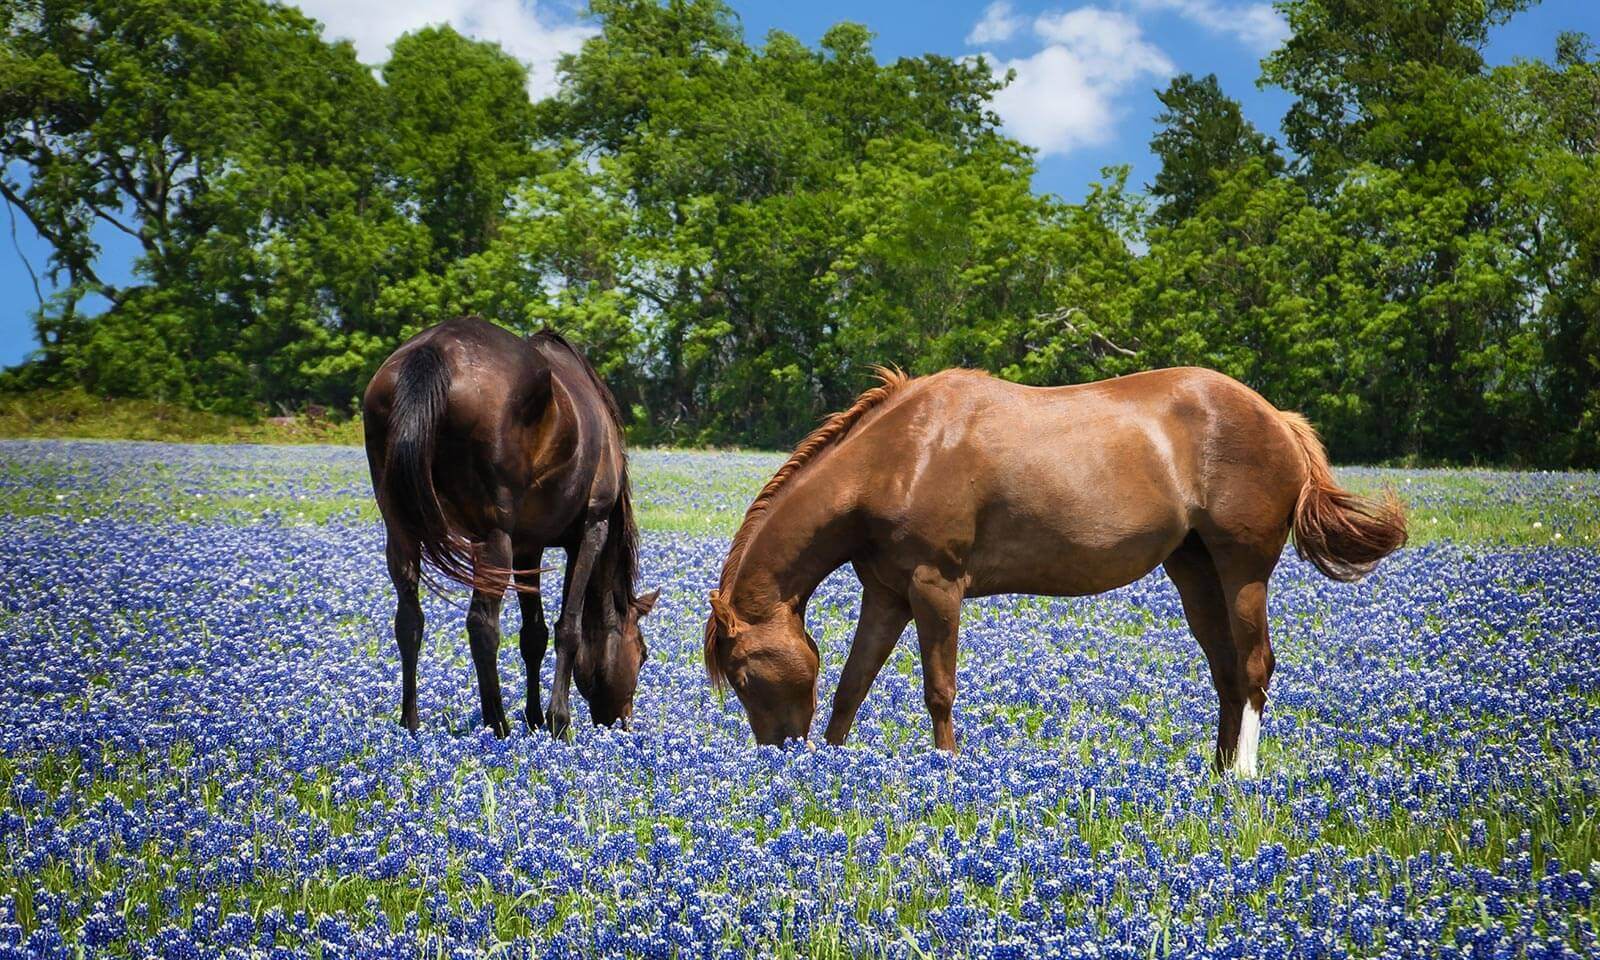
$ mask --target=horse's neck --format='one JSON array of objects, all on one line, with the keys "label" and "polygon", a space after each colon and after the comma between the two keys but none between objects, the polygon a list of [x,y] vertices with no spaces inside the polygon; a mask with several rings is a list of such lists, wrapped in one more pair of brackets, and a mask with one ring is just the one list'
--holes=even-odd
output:
[{"label": "horse's neck", "polygon": [[552,472],[566,469],[577,454],[582,433],[579,427],[575,402],[571,392],[559,377],[553,377],[550,400],[536,424],[532,450],[528,453],[531,461],[544,471]]},{"label": "horse's neck", "polygon": [[[744,555],[731,590],[734,608],[752,619],[761,619],[778,605],[786,605],[798,612],[818,584],[830,573],[849,560],[858,545],[856,527],[849,514],[851,507],[826,486],[790,489],[779,496],[765,514]],[[828,483],[824,478],[796,478],[795,483]]]}]

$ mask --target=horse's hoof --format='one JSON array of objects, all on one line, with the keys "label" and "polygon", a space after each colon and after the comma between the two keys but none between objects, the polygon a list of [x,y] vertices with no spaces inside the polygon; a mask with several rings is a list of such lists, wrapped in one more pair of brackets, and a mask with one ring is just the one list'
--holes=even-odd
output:
[{"label": "horse's hoof", "polygon": [[570,731],[570,715],[558,715],[552,712],[547,715],[547,726],[553,738],[562,740],[567,739]]}]

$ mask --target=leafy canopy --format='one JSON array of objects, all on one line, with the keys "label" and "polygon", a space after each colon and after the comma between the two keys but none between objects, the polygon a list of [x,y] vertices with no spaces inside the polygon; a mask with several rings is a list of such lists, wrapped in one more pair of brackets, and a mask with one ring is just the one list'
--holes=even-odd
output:
[{"label": "leafy canopy", "polygon": [[[1262,62],[1262,79],[1292,97],[1279,144],[1254,127],[1214,77],[1176,76],[1164,90],[1151,148],[1161,167],[1143,194],[1114,166],[1075,205],[1033,192],[1034,153],[1005,135],[990,105],[1004,82],[985,62],[929,55],[879,62],[864,26],[839,23],[813,48],[779,31],[752,43],[721,0],[592,0],[598,34],[561,62],[556,95],[531,103],[526,68],[499,48],[436,26],[402,36],[377,75],[295,9],[262,0],[20,0],[0,7],[0,194],[48,240],[58,293],[39,310],[40,356],[4,380],[13,386],[52,384],[245,412],[316,402],[348,408],[382,357],[423,325],[474,312],[522,333],[550,324],[582,344],[625,402],[640,440],[785,445],[862,389],[878,362],[919,372],[970,364],[1031,384],[1070,383],[1174,363],[1214,366],[1318,422],[1339,458],[1600,464],[1600,72],[1593,45],[1575,33],[1556,38],[1551,58],[1489,69],[1482,52],[1494,29],[1533,0],[1282,0],[1292,34]],[[131,281],[106,283],[96,236],[123,231],[142,251]]]}]

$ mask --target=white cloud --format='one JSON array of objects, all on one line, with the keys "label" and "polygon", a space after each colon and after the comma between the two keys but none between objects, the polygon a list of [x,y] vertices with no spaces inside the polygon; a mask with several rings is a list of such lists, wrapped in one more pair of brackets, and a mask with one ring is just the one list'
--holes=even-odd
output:
[{"label": "white cloud", "polygon": [[1064,153],[1080,146],[1102,143],[1111,138],[1120,111],[1116,103],[1121,95],[1146,79],[1167,77],[1177,71],[1170,59],[1158,48],[1144,39],[1138,23],[1123,13],[1090,6],[1038,17],[1033,24],[1034,33],[1047,45],[1030,57],[1005,60],[986,55],[1000,76],[1013,69],[1016,77],[994,97],[994,106],[1009,133],[1046,155]]},{"label": "white cloud", "polygon": [[1232,37],[1253,50],[1265,54],[1289,36],[1287,21],[1267,2],[1228,3],[1221,0],[1129,0],[1131,6],[1141,11],[1163,11],[1175,13],[1213,33]]},{"label": "white cloud", "polygon": [[1122,83],[1147,73],[1164,74],[1174,72],[1173,64],[1160,49],[1144,40],[1139,24],[1127,15],[1090,6],[1059,13],[1041,15],[1034,23],[1034,32],[1049,44],[1065,48],[1105,72],[1104,82]]},{"label": "white cloud", "polygon": [[1025,23],[1024,18],[1016,15],[1011,4],[1005,0],[996,0],[985,9],[983,19],[974,25],[964,40],[968,45],[980,45],[990,43],[1003,43],[1011,39]]},{"label": "white cloud", "polygon": [[536,0],[298,0],[300,9],[324,23],[326,37],[351,39],[362,62],[378,64],[388,60],[390,45],[401,35],[425,26],[447,23],[465,36],[499,43],[503,49],[530,67],[529,94],[539,99],[556,89],[555,63],[563,53],[575,52],[585,40],[599,32],[593,27],[542,16]]}]

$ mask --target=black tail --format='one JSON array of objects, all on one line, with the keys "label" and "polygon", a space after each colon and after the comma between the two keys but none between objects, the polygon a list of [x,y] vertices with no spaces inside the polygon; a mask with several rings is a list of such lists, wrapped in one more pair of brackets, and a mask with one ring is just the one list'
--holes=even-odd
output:
[{"label": "black tail", "polygon": [[[432,477],[438,431],[445,415],[450,385],[450,371],[443,355],[430,343],[414,348],[403,362],[397,378],[387,440],[383,476],[386,519],[418,544],[422,560],[445,576],[469,586],[474,584],[473,553],[470,543],[452,533],[439,501]],[[422,578],[437,588],[438,584],[423,569]]]}]

